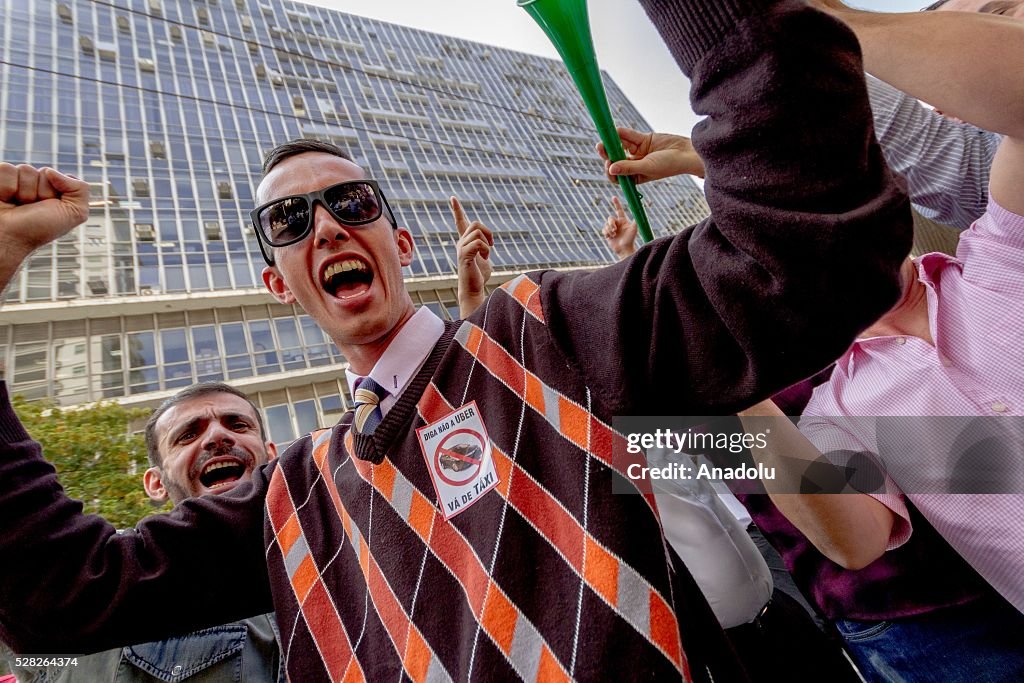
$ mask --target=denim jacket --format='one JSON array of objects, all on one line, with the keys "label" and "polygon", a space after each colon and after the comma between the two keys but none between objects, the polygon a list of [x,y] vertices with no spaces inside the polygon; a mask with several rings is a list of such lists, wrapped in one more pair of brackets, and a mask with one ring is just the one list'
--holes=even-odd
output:
[{"label": "denim jacket", "polygon": [[178,683],[184,681],[191,683],[284,683],[285,677],[276,640],[276,625],[272,613],[241,621],[200,630],[183,636],[78,657],[76,666],[30,670],[15,668],[14,672],[21,683]]}]

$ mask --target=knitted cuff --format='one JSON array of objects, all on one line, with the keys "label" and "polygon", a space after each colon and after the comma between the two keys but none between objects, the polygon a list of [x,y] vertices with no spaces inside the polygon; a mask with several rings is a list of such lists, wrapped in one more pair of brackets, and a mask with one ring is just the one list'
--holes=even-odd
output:
[{"label": "knitted cuff", "polygon": [[641,4],[666,43],[685,75],[689,78],[697,62],[701,59],[725,37],[731,33],[736,25],[749,17],[759,14],[767,14],[769,9],[781,4],[793,4],[798,7],[804,4],[781,0],[639,0]]}]

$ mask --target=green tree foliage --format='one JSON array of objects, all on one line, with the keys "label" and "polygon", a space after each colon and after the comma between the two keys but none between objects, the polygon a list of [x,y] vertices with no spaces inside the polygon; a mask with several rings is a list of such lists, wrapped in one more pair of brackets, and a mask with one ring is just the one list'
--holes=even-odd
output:
[{"label": "green tree foliage", "polygon": [[43,446],[44,457],[57,468],[60,483],[69,496],[82,501],[86,512],[100,514],[119,529],[133,527],[143,517],[170,507],[154,508],[143,490],[142,476],[148,466],[143,436],[139,434],[129,435],[129,423],[147,417],[148,411],[140,409],[129,409],[114,403],[104,403],[63,411],[44,401],[29,402],[15,396],[14,408],[29,434]]}]

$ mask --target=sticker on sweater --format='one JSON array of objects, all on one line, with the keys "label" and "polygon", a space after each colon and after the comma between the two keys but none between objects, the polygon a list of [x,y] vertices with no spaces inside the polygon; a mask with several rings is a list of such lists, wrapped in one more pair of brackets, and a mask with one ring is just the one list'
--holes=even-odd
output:
[{"label": "sticker on sweater", "polygon": [[459,408],[442,418],[417,430],[417,435],[438,500],[441,511],[446,520],[460,514],[496,486],[499,480],[494,464],[490,442],[475,401]]}]

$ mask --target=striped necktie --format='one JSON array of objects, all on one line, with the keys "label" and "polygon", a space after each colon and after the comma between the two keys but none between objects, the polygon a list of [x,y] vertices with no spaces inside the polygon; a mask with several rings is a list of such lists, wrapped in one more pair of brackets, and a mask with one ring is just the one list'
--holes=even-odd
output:
[{"label": "striped necktie", "polygon": [[387,391],[368,376],[360,378],[355,384],[354,399],[354,426],[357,433],[371,434],[382,420],[382,411],[379,403],[388,395]]}]

